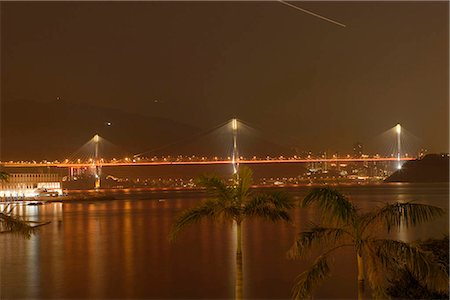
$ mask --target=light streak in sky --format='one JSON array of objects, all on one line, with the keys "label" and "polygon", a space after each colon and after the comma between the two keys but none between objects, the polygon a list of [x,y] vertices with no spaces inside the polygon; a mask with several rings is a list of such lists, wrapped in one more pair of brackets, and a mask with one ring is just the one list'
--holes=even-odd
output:
[{"label": "light streak in sky", "polygon": [[281,3],[295,9],[311,15],[326,21],[334,24],[345,28],[347,26],[344,24],[331,19],[318,14],[313,12],[296,6],[282,0],[277,0]]}]

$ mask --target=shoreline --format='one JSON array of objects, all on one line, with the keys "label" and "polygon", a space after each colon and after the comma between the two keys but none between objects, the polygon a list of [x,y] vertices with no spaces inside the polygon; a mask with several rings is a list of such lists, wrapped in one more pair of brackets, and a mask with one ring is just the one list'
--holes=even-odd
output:
[{"label": "shoreline", "polygon": [[[131,196],[135,199],[166,199],[168,195],[175,195],[182,198],[190,198],[198,196],[204,197],[207,193],[205,189],[196,187],[194,188],[137,188],[115,189],[105,189],[67,190],[68,195],[55,197],[39,197],[9,201],[1,201],[0,204],[14,204],[37,205],[48,203],[83,202],[122,200],[126,200]],[[429,183],[380,182],[378,183],[344,183],[326,184],[328,185],[340,188],[353,188],[357,187],[364,188],[385,188],[413,186],[421,187],[422,186],[440,186],[449,190],[449,182]],[[295,193],[302,194],[312,187],[321,186],[325,184],[286,184],[284,185],[254,185],[250,188],[255,191],[278,191],[283,190],[290,194]]]}]

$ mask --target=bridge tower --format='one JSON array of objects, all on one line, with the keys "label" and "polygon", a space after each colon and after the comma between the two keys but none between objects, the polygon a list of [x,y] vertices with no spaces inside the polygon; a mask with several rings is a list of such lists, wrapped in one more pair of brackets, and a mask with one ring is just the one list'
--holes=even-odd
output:
[{"label": "bridge tower", "polygon": [[95,181],[95,189],[99,189],[100,188],[101,180],[101,166],[98,164],[99,160],[99,146],[100,138],[98,134],[97,133],[94,137],[93,142],[94,140],[94,154],[93,165]]},{"label": "bridge tower", "polygon": [[401,169],[402,165],[401,158],[401,133],[402,129],[400,124],[398,123],[396,126],[397,145],[397,169]]},{"label": "bridge tower", "polygon": [[238,174],[239,164],[239,158],[237,144],[238,124],[238,120],[235,118],[234,117],[231,121],[232,132],[233,140],[233,147],[232,158],[233,174]]}]

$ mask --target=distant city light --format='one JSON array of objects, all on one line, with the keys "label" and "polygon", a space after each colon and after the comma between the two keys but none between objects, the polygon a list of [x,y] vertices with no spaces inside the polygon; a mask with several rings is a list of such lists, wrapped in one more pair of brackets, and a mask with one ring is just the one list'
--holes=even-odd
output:
[{"label": "distant city light", "polygon": [[398,124],[396,126],[396,131],[399,135],[401,132],[401,126],[402,125]]}]

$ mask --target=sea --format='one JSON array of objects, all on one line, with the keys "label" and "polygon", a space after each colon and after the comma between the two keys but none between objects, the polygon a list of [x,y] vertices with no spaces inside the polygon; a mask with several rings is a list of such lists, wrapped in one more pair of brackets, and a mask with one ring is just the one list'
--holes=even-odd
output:
[{"label": "sea", "polygon": [[[99,193],[112,197],[96,198],[99,192],[93,191],[78,192],[86,196],[87,200],[48,203],[37,206],[18,206],[16,211],[31,220],[52,222],[42,227],[29,240],[13,234],[0,234],[0,299],[229,299],[234,297],[235,255],[235,228],[232,224],[204,221],[191,225],[173,242],[169,241],[168,235],[175,218],[182,212],[197,205],[207,198],[205,193],[182,191],[153,191],[143,189],[139,190],[104,190]],[[308,229],[312,222],[318,222],[321,213],[315,208],[301,209],[297,208],[292,211],[294,224],[278,223],[256,219],[248,220],[243,224],[244,297],[250,299],[290,299],[293,285],[297,276],[311,265],[322,249],[317,249],[309,256],[295,260],[288,259],[287,253],[299,232]],[[373,232],[378,235],[404,241],[425,240],[431,238],[440,238],[449,233],[449,183],[435,184],[382,183],[370,185],[349,185],[335,186],[341,191],[363,212],[396,201],[413,201],[439,206],[446,211],[445,215],[431,222],[414,227],[395,230],[388,235],[384,232]],[[327,279],[315,290],[314,295],[316,299],[354,299],[357,295],[356,262],[355,254],[351,248],[344,248],[334,254],[331,265],[331,277]],[[307,186],[280,187],[269,190],[284,190],[296,200],[302,199],[311,187]],[[270,189],[256,189],[253,193],[266,192]],[[366,290],[366,296],[370,298],[370,290]]]}]

